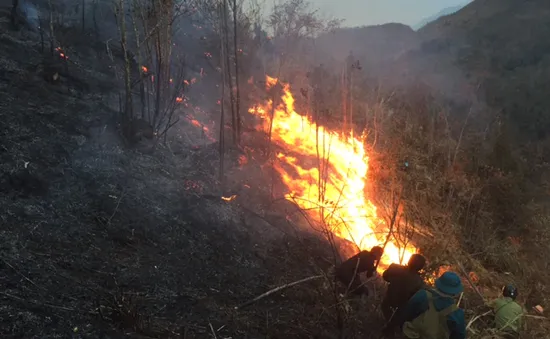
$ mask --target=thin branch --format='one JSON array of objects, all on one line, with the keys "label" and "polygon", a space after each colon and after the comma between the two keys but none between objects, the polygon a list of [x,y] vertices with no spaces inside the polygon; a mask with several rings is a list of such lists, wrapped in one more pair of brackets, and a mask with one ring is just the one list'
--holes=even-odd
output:
[{"label": "thin branch", "polygon": [[317,276],[313,276],[306,278],[290,283],[277,287],[266,292],[240,305],[235,307],[236,310],[241,309],[247,306],[272,294],[287,288],[306,282],[324,277],[324,275],[315,275]]}]

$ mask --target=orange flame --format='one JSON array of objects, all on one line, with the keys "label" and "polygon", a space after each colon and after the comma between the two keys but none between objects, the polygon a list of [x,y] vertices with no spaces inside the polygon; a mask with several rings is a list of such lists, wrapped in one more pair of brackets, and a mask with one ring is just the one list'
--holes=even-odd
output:
[{"label": "orange flame", "polygon": [[236,195],[231,195],[233,196],[227,197],[222,196],[221,199],[225,201],[231,201],[235,199],[236,197]]},{"label": "orange flame", "polygon": [[[268,89],[279,82],[283,88],[282,103],[275,107],[271,134],[274,142],[280,145],[282,149],[293,152],[277,154],[278,161],[274,164],[276,169],[290,192],[284,196],[296,203],[318,221],[324,221],[333,234],[353,242],[361,249],[369,249],[374,246],[383,246],[389,231],[388,227],[382,219],[377,216],[376,206],[365,197],[366,177],[368,166],[368,157],[363,146],[365,141],[361,138],[345,137],[316,124],[294,110],[294,100],[288,84],[280,83],[278,79],[266,76],[266,85]],[[384,270],[389,264],[406,262],[417,250],[412,246],[401,248],[390,240],[387,244],[379,268]],[[250,109],[251,113],[263,118],[263,126],[266,131],[271,126],[270,117],[273,103],[271,101]],[[320,176],[326,183],[319,180]]]},{"label": "orange flame", "polygon": [[148,68],[144,66],[141,66],[142,72],[147,73],[148,72]]}]

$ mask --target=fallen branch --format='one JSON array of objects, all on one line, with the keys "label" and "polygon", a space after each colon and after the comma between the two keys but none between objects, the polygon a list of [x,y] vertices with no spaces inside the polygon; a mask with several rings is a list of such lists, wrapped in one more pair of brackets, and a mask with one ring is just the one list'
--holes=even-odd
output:
[{"label": "fallen branch", "polygon": [[485,299],[477,287],[473,282],[461,263],[455,258],[454,258],[463,275],[465,276],[470,285],[476,293],[482,300],[484,303],[485,305]]},{"label": "fallen branch", "polygon": [[309,281],[317,279],[324,277],[324,275],[316,275],[318,276],[313,276],[306,278],[290,283],[277,287],[266,292],[260,295],[255,298],[248,301],[240,305],[235,307],[235,310],[240,309],[266,297],[274,293],[284,289],[287,288]]},{"label": "fallen branch", "polygon": [[482,314],[476,316],[470,320],[466,327],[466,330],[470,329],[471,325],[477,320],[482,317],[490,314],[491,312],[492,314],[492,310],[490,310]]}]

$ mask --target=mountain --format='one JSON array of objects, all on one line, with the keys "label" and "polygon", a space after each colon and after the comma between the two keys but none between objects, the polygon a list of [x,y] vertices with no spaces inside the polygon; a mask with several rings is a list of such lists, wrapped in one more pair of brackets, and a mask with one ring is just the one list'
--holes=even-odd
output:
[{"label": "mountain", "polygon": [[536,0],[474,0],[453,13],[430,22],[416,31],[405,25],[395,24],[341,29],[322,36],[316,41],[318,48],[328,53],[333,59],[342,61],[351,49],[364,67],[365,73],[376,78],[376,82],[391,90],[393,86],[403,88],[420,85],[442,97],[448,102],[457,103],[459,107],[474,105],[482,112],[491,112],[510,121],[518,137],[526,142],[541,142],[548,139],[548,151],[550,157],[550,119],[546,107],[550,106],[548,94],[550,90],[550,42],[547,38],[550,34],[550,1]]},{"label": "mountain", "polygon": [[352,50],[354,55],[358,57],[365,67],[375,69],[382,63],[386,63],[396,58],[403,53],[416,47],[419,43],[418,34],[407,25],[395,23],[387,23],[389,24],[338,29],[330,33],[325,34],[316,39],[316,48],[320,55],[326,55],[337,60],[344,60]]},{"label": "mountain", "polygon": [[478,87],[477,96],[489,106],[514,122],[520,134],[527,139],[536,141],[550,137],[550,118],[546,109],[550,104],[547,94],[550,90],[550,42],[547,38],[550,33],[550,2],[541,0],[526,1],[518,0],[476,0],[454,14],[428,24],[418,31],[422,43],[418,53],[421,58],[446,59],[458,68],[471,85]]},{"label": "mountain", "polygon": [[466,3],[464,4],[446,8],[433,15],[429,17],[425,18],[416,24],[411,27],[415,30],[417,30],[425,26],[425,25],[438,19],[441,17],[449,15],[454,13],[458,11],[466,5]]}]

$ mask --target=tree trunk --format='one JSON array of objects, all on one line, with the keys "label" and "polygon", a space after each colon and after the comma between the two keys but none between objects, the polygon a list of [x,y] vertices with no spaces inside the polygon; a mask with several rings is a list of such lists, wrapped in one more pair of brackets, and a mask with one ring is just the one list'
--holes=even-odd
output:
[{"label": "tree trunk", "polygon": [[233,19],[234,41],[234,47],[235,69],[235,75],[236,97],[236,101],[235,105],[236,111],[236,128],[237,144],[240,144],[241,128],[240,105],[240,95],[239,72],[239,63],[238,52],[239,54],[238,45],[238,23],[237,18],[238,11],[237,0],[233,0]]},{"label": "tree trunk", "polygon": [[127,48],[127,36],[125,16],[124,5],[124,0],[119,0],[117,11],[117,16],[119,20],[119,31],[121,42],[121,46],[124,58],[125,66],[125,75],[124,79],[125,83],[125,106],[123,112],[124,116],[123,117],[125,123],[131,120],[133,116],[132,112],[133,110],[131,87],[131,66]]},{"label": "tree trunk", "polygon": [[140,93],[141,109],[141,119],[146,120],[145,111],[146,107],[145,96],[145,87],[144,80],[145,74],[142,75],[142,72],[145,73],[142,68],[143,66],[142,54],[141,47],[140,36],[135,17],[137,9],[136,2],[134,2],[134,7],[132,11],[132,22],[136,43],[137,55],[138,71],[140,75],[139,78]]},{"label": "tree trunk", "polygon": [[237,143],[236,122],[235,108],[234,106],[235,100],[233,89],[233,83],[231,69],[231,56],[229,52],[229,37],[228,30],[229,32],[228,23],[228,5],[227,0],[223,0],[222,11],[223,35],[222,41],[224,41],[224,45],[225,49],[224,58],[226,64],[227,82],[229,91],[231,107],[232,132],[233,142],[236,146]]},{"label": "tree trunk", "polygon": [[12,0],[11,19],[11,23],[14,29],[18,29],[19,27],[19,17],[18,10],[19,0]]},{"label": "tree trunk", "polygon": [[219,12],[220,14],[219,23],[220,49],[220,53],[221,81],[221,98],[220,102],[221,110],[220,122],[219,145],[219,155],[220,159],[219,170],[219,181],[223,188],[224,178],[224,162],[225,140],[225,111],[224,107],[225,97],[225,88],[226,84],[225,79],[226,74],[224,61],[225,57],[225,51],[224,53],[225,46],[223,36],[224,25],[223,22],[224,11],[223,10],[223,6],[220,6]]},{"label": "tree trunk", "polygon": [[82,0],[81,2],[82,10],[81,17],[82,15],[82,30],[84,33],[85,29],[85,10],[86,0]]},{"label": "tree trunk", "polygon": [[49,31],[50,49],[50,53],[53,57],[54,53],[55,47],[54,48],[55,42],[54,31],[53,12],[52,4],[51,0],[48,0],[49,10]]}]

